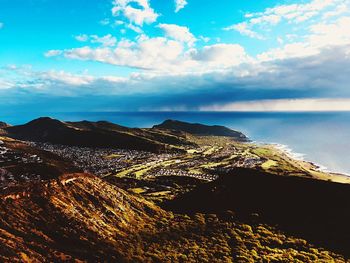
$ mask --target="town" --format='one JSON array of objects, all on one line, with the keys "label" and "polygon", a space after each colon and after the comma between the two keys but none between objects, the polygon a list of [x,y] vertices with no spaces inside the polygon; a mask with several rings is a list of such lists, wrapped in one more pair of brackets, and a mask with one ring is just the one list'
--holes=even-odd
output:
[{"label": "town", "polygon": [[[238,167],[254,168],[259,166],[267,160],[256,155],[249,153],[245,147],[240,147],[234,143],[229,143],[209,145],[201,145],[195,148],[187,150],[187,153],[154,153],[145,151],[109,148],[100,148],[80,147],[38,142],[28,142],[22,141],[25,145],[44,152],[48,152],[65,160],[70,163],[80,171],[94,174],[102,178],[127,178],[146,181],[166,177],[184,177],[193,178],[205,182],[209,182],[217,179],[220,174],[227,173]],[[5,146],[4,142],[0,141],[0,188],[5,188],[20,182],[39,181],[47,177],[47,170],[33,169],[27,169],[26,167],[34,167],[33,164],[40,165],[45,161],[38,155],[24,152],[16,151]],[[151,191],[157,191],[154,187]],[[23,167],[18,170],[18,166]]]},{"label": "town", "polygon": [[101,177],[111,176],[120,177],[128,177],[138,179],[147,179],[162,176],[179,176],[196,178],[200,180],[212,181],[218,178],[217,173],[227,172],[237,167],[245,167],[252,168],[262,164],[264,160],[257,156],[242,155],[242,150],[231,145],[223,147],[200,147],[194,150],[189,150],[187,154],[175,153],[162,153],[158,154],[144,151],[104,148],[95,148],[59,145],[45,143],[29,142],[31,146],[50,152],[69,160],[85,172],[92,173]]},{"label": "town", "polygon": [[7,148],[2,140],[0,140],[0,189],[3,189],[9,186],[22,182],[37,181],[41,180],[41,176],[36,170],[35,172],[31,171],[27,171],[23,172],[18,175],[16,175],[11,171],[14,166],[18,164],[25,165],[39,164],[44,161],[37,155],[24,153],[15,151],[11,149]]}]

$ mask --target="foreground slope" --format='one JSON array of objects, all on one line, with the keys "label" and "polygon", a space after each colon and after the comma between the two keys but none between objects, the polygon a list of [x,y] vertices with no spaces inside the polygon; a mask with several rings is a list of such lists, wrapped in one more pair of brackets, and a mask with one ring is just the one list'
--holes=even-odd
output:
[{"label": "foreground slope", "polygon": [[109,259],[114,260],[126,258],[125,254],[128,250],[128,242],[133,242],[129,237],[130,233],[136,232],[149,222],[160,216],[163,212],[150,203],[128,195],[123,191],[103,182],[95,177],[88,174],[72,174],[63,176],[56,180],[42,184],[38,183],[8,190],[1,196],[0,229],[0,257],[4,260],[19,259],[54,260],[75,258],[83,260]]},{"label": "foreground slope", "polygon": [[284,235],[273,228],[262,224],[242,224],[231,211],[220,215],[210,214],[178,215],[167,212],[140,197],[134,196],[94,176],[87,174],[67,174],[49,182],[18,186],[3,193],[0,198],[0,258],[2,262],[61,262],[77,260],[92,262],[102,261],[127,262],[250,262],[258,261],[275,262],[309,262],[317,260],[321,262],[345,262],[344,258],[331,252],[314,247],[303,240]]}]

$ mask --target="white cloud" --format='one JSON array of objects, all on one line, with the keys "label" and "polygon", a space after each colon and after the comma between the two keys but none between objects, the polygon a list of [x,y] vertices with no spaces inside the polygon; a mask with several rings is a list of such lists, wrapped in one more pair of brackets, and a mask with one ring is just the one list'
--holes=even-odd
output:
[{"label": "white cloud", "polygon": [[128,24],[126,27],[134,31],[135,32],[140,34],[143,33],[143,30],[139,27],[132,24]]},{"label": "white cloud", "polygon": [[306,36],[304,41],[289,43],[285,45],[281,48],[277,48],[271,49],[258,55],[257,57],[259,61],[269,61],[286,59],[291,58],[304,57],[316,55],[320,53],[324,49],[336,46],[345,46],[350,45],[350,34],[344,33],[349,31],[350,25],[350,17],[342,17],[331,23],[324,22],[316,24],[310,26],[310,33]]},{"label": "white cloud", "polygon": [[343,14],[348,13],[349,13],[349,9],[350,1],[348,0],[345,2],[340,4],[333,10],[327,12],[323,14],[322,18],[324,19],[328,19],[334,17],[336,17]]},{"label": "white cloud", "polygon": [[96,35],[92,35],[90,36],[91,40],[91,43],[98,43],[103,45],[104,47],[115,46],[117,42],[117,39],[110,34],[107,34],[107,35],[100,37]]},{"label": "white cloud", "polygon": [[11,81],[11,80],[0,77],[0,90],[9,89],[14,88],[12,87],[16,87],[16,83],[15,81]]},{"label": "white cloud", "polygon": [[[174,40],[164,37],[157,37],[151,38],[145,35],[141,35],[134,41],[124,39],[118,42],[115,47],[102,47],[94,48],[87,46],[72,49],[62,50],[58,55],[63,54],[66,58],[73,59],[96,61],[114,65],[124,66],[145,69],[150,69],[159,73],[173,72],[194,73],[200,73],[223,69],[230,67],[237,66],[243,63],[250,63],[253,59],[247,55],[243,47],[237,44],[221,44],[207,45],[200,49],[191,48],[186,48],[183,41],[193,41],[190,37],[186,37],[181,35],[174,35]],[[57,52],[52,51],[52,57]],[[151,74],[148,70],[147,74]]]},{"label": "white cloud", "polygon": [[180,11],[182,9],[188,4],[186,0],[175,0],[175,11],[176,13]]},{"label": "white cloud", "polygon": [[84,94],[105,94],[109,92],[120,92],[128,80],[127,78],[114,76],[96,76],[90,75],[86,72],[78,74],[60,70],[36,71],[29,65],[15,66],[17,65],[11,65],[6,67],[0,68],[0,75],[6,75],[8,79],[3,79],[0,77],[0,89],[12,89],[17,91],[22,89],[26,90],[26,93],[35,93],[46,94],[56,96],[74,96]]},{"label": "white cloud", "polygon": [[85,85],[91,83],[94,79],[94,77],[87,75],[77,75],[63,71],[58,71],[50,70],[52,71],[45,72],[41,72],[37,74],[37,77],[40,77],[40,79],[45,80],[58,81],[66,84],[73,85],[78,85],[76,86]]},{"label": "white cloud", "polygon": [[175,40],[188,44],[188,46],[193,46],[196,40],[196,39],[192,33],[190,31],[188,27],[181,26],[173,24],[159,24],[158,27],[162,29],[165,33],[166,36]]},{"label": "white cloud", "polygon": [[[284,19],[294,23],[302,22],[318,15],[323,11],[331,7],[335,7],[344,0],[313,0],[307,3],[298,4],[280,5],[270,8],[265,9],[265,11],[261,13],[255,13],[251,14],[254,18],[250,21],[252,22],[256,19],[266,20],[264,21],[267,22],[266,17],[274,16],[278,17],[278,22]],[[269,21],[275,23],[276,20],[272,21]]]},{"label": "white cloud", "polygon": [[0,22],[0,28],[1,30],[4,26],[4,23]]},{"label": "white cloud", "polygon": [[162,37],[150,38],[143,35],[136,41],[122,40],[117,44],[116,48],[109,48],[105,47],[101,48],[92,48],[87,46],[83,47],[64,51],[64,55],[68,58],[72,59],[89,60],[101,62],[116,65],[126,66],[139,68],[156,69],[168,68],[175,64],[176,65],[177,60],[183,52],[183,45],[179,42]]},{"label": "white cloud", "polygon": [[310,29],[311,33],[308,37],[308,41],[314,46],[319,47],[324,47],[338,45],[345,45],[350,43],[350,17],[342,17],[331,23],[319,23],[311,26]]},{"label": "white cloud", "polygon": [[[117,17],[122,15],[131,23],[141,26],[145,23],[150,24],[156,21],[159,16],[150,5],[148,0],[114,0],[112,10],[112,14]],[[137,5],[137,7],[134,6]]]},{"label": "white cloud", "polygon": [[83,34],[75,36],[75,38],[77,41],[84,42],[90,41],[92,43],[96,43],[100,44],[105,47],[111,46],[115,46],[117,42],[117,39],[113,36],[111,34],[107,34],[107,35],[101,37],[97,35],[90,35]]},{"label": "white cloud", "polygon": [[78,41],[82,42],[86,42],[89,38],[89,36],[85,34],[81,34],[76,36],[75,35],[75,39]]},{"label": "white cloud", "polygon": [[191,50],[191,57],[195,60],[204,63],[205,66],[209,68],[212,67],[218,68],[223,67],[237,66],[238,65],[248,61],[249,58],[245,51],[243,47],[237,44],[216,44],[212,45],[206,46],[199,50]]},{"label": "white cloud", "polygon": [[60,50],[50,50],[48,51],[44,54],[46,58],[47,57],[51,57],[58,56],[62,54],[62,51]]},{"label": "white cloud", "polygon": [[270,8],[265,9],[263,12],[253,13],[248,13],[244,16],[247,20],[237,24],[234,24],[224,28],[224,30],[235,30],[242,34],[252,38],[263,39],[262,34],[257,31],[261,30],[265,32],[268,27],[274,26],[284,21],[290,24],[296,24],[307,21],[318,16],[323,16],[323,18],[327,18],[339,15],[349,10],[349,0],[313,0],[307,3],[296,4],[280,5]]},{"label": "white cloud", "polygon": [[241,23],[229,26],[224,28],[225,31],[235,30],[239,32],[240,34],[251,37],[251,38],[262,39],[263,39],[263,37],[255,31],[251,30],[249,25],[247,22],[243,22]]},{"label": "white cloud", "polygon": [[263,100],[246,101],[229,103],[225,104],[219,104],[199,107],[201,111],[247,111],[253,112],[262,111],[274,112],[289,111],[303,112],[308,111],[350,111],[350,99],[343,99],[325,98],[320,99],[285,99]]},{"label": "white cloud", "polygon": [[99,22],[99,23],[104,26],[109,25],[110,24],[110,20],[107,18],[104,19]]},{"label": "white cloud", "polygon": [[206,43],[208,43],[211,39],[211,38],[203,36],[199,36],[199,39]]}]

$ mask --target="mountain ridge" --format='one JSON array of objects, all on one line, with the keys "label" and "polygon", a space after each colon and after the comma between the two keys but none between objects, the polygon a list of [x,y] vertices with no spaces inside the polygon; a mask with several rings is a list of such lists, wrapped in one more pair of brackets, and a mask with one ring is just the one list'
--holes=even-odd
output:
[{"label": "mountain ridge", "polygon": [[168,151],[174,150],[181,151],[175,147],[190,144],[185,138],[171,134],[163,133],[158,133],[155,131],[149,131],[145,129],[129,128],[114,124],[106,121],[92,122],[87,121],[75,122],[65,122],[47,117],[42,117],[21,125],[6,127],[3,130],[6,136],[16,139],[41,142],[48,142],[57,144],[92,147],[97,147],[106,148],[110,147],[140,150],[155,152]]},{"label": "mountain ridge", "polygon": [[97,147],[106,148],[111,147],[127,149],[142,150],[154,152],[175,151],[183,151],[183,146],[197,146],[194,142],[190,141],[186,138],[186,134],[202,136],[222,136],[229,137],[235,140],[245,142],[249,140],[243,133],[218,125],[211,126],[171,120],[167,120],[162,123],[151,128],[129,128],[106,121],[99,121],[95,122],[83,120],[78,122],[62,121],[48,117],[40,117],[25,124],[13,126],[4,125],[0,132],[0,134],[16,139],[23,140],[75,146],[88,147]]},{"label": "mountain ridge", "polygon": [[228,128],[224,126],[215,125],[211,126],[197,123],[191,123],[175,120],[169,119],[158,125],[154,125],[153,128],[158,129],[166,129],[179,131],[189,133],[194,135],[207,136],[222,136],[231,137],[238,141],[248,141],[248,139],[243,133]]}]

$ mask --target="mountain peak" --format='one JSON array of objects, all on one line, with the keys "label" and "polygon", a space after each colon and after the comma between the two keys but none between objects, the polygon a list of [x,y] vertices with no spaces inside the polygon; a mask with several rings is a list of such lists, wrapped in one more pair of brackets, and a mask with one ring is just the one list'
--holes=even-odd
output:
[{"label": "mountain peak", "polygon": [[64,123],[56,119],[54,119],[50,117],[40,117],[38,118],[33,120],[27,123],[26,125],[35,124],[35,125],[42,124],[62,124],[60,125],[64,124]]}]

